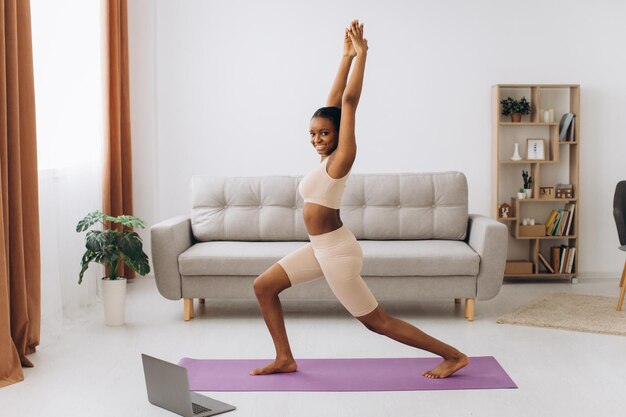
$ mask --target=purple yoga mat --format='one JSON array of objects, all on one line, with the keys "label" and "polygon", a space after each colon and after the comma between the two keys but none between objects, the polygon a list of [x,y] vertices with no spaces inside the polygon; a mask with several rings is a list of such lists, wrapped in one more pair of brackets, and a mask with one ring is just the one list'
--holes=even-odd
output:
[{"label": "purple yoga mat", "polygon": [[196,359],[184,358],[178,363],[188,370],[190,389],[194,391],[389,391],[434,390],[484,389],[518,388],[493,356],[471,357],[469,365],[447,379],[430,379],[422,376],[421,372],[434,368],[442,360],[438,358],[386,358],[364,359],[297,359],[298,371],[294,373],[275,374],[260,376],[250,376],[249,371],[267,364],[272,360],[262,359],[223,360],[219,359]]}]

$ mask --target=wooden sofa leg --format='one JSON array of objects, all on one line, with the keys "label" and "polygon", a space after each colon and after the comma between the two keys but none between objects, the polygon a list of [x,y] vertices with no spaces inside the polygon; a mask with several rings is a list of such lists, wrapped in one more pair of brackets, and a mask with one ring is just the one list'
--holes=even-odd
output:
[{"label": "wooden sofa leg", "polygon": [[194,318],[194,302],[192,298],[185,298],[184,301],[184,321],[188,321]]},{"label": "wooden sofa leg", "polygon": [[474,299],[470,298],[466,298],[465,311],[465,318],[469,321],[473,321],[474,319]]},{"label": "wooden sofa leg", "polygon": [[617,311],[621,311],[626,291],[626,282],[624,282],[626,279],[626,261],[625,261],[623,270],[620,284],[621,290],[616,309]]},{"label": "wooden sofa leg", "polygon": [[205,299],[204,298],[200,298],[199,300],[200,304],[205,304]]}]

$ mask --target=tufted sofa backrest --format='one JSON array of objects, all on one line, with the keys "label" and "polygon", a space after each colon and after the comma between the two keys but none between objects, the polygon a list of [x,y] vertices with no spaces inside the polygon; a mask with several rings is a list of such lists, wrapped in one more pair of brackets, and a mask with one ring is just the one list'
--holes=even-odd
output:
[{"label": "tufted sofa backrest", "polygon": [[[466,176],[458,171],[437,173],[385,174],[353,174],[348,178],[341,208],[341,217],[345,225],[360,239],[378,240],[419,239],[465,240],[468,222],[468,192]],[[309,240],[303,220],[303,202],[298,190],[298,184],[302,177],[287,176],[231,177],[195,176],[192,180],[192,206],[191,221],[194,237],[199,241],[224,240],[249,241],[280,241]]]}]

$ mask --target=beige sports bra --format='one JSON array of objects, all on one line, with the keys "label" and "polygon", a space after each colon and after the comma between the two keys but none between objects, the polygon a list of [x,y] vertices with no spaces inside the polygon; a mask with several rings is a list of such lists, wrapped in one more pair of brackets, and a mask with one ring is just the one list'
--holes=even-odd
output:
[{"label": "beige sports bra", "polygon": [[329,158],[327,157],[320,163],[318,167],[307,174],[301,181],[299,185],[299,191],[305,203],[310,202],[334,209],[339,209],[348,176],[350,172],[343,177],[338,179],[331,178],[326,169],[327,162]]}]

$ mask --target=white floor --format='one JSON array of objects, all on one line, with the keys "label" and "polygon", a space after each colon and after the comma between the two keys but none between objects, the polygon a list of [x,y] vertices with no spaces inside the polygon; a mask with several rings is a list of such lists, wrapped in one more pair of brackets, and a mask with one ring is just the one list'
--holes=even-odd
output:
[{"label": "white floor", "polygon": [[[344,393],[253,393],[206,393],[211,396],[236,405],[239,409],[226,415],[239,416],[508,416],[605,416],[622,415],[626,409],[626,337],[496,324],[497,317],[550,292],[567,292],[618,297],[618,279],[584,279],[577,283],[506,283],[496,299],[477,303],[477,318],[472,324],[463,319],[463,308],[450,301],[422,301],[410,306],[381,303],[388,311],[473,356],[494,355],[520,388],[513,390],[486,390]],[[128,290],[126,326],[117,328],[104,326],[100,305],[91,309],[83,322],[65,329],[61,337],[45,341],[36,353],[30,356],[36,367],[25,370],[25,381],[0,390],[0,416],[167,416],[173,414],[148,404],[140,358],[143,352],[174,362],[185,356],[197,358],[270,358],[273,354],[271,341],[255,304],[248,301],[209,303],[197,309],[195,321],[182,321],[182,302],[169,301],[158,295],[153,279],[141,278],[130,284]],[[299,358],[431,356],[369,332],[344,312],[336,302],[285,303],[287,325],[294,353]]]}]

